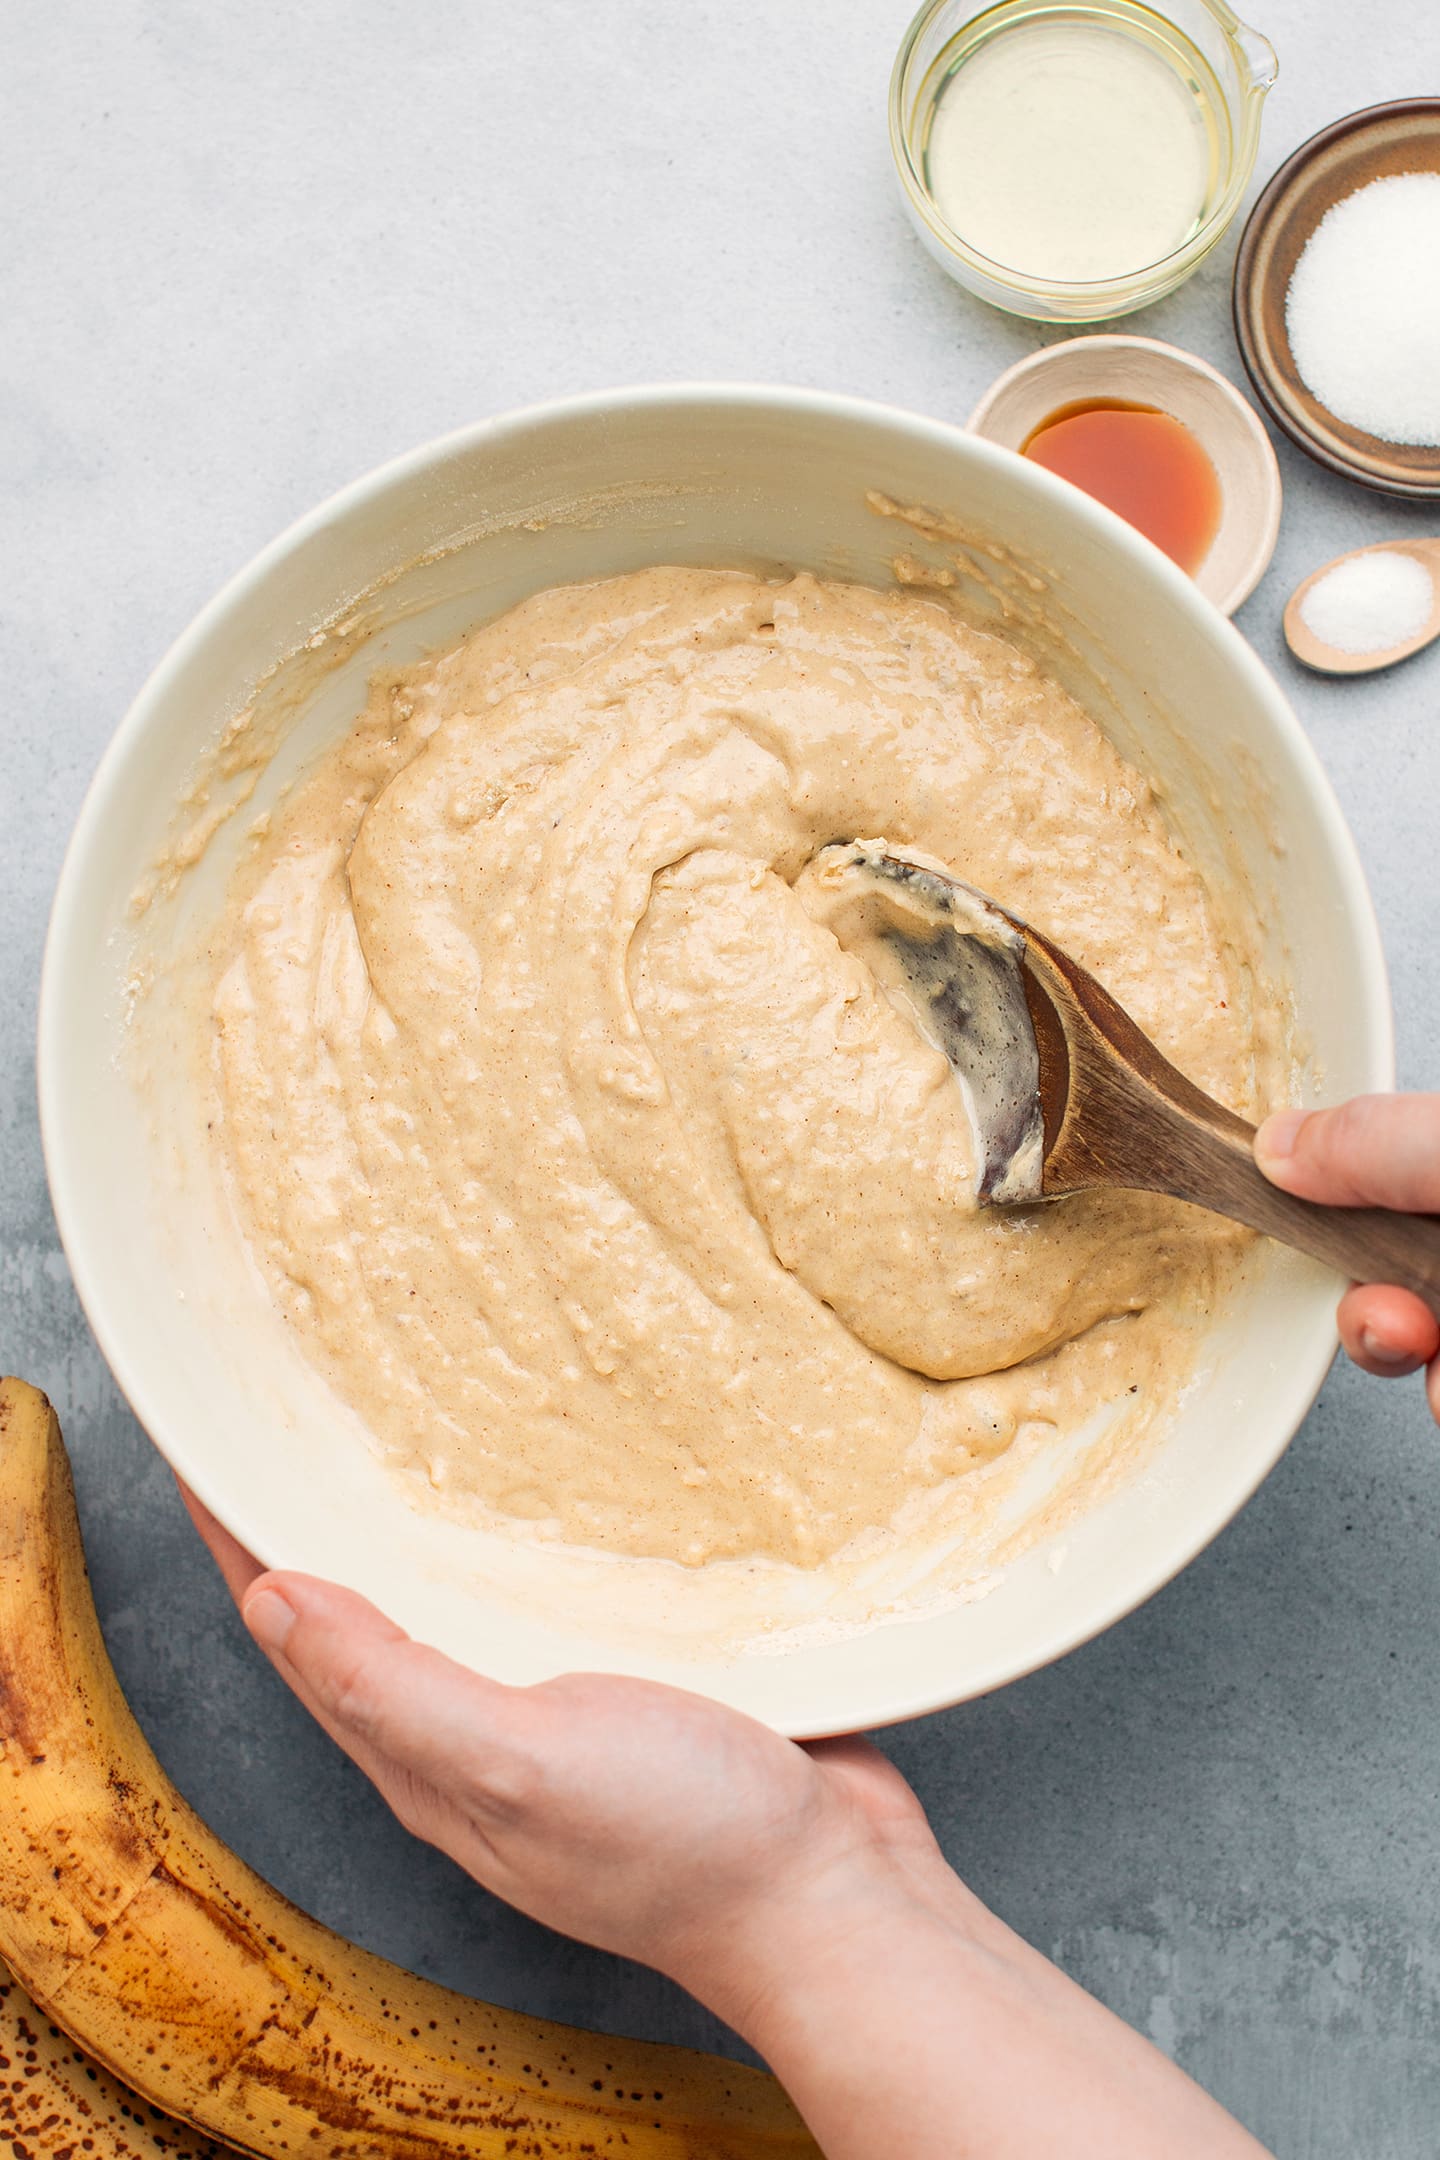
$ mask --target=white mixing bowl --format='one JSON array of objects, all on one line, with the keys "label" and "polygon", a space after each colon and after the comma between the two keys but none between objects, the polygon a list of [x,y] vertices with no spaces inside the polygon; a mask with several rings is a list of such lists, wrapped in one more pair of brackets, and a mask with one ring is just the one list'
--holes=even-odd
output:
[{"label": "white mixing bowl", "polygon": [[[544,585],[664,562],[799,567],[887,584],[901,556],[909,574],[942,571],[977,622],[1005,616],[1080,694],[1123,751],[1153,775],[1210,874],[1240,880],[1330,1097],[1389,1084],[1392,1043],[1383,960],[1363,877],[1329,787],[1283,696],[1247,645],[1160,553],[1099,505],[1033,465],[955,429],[892,410],[806,392],[721,386],[601,394],[484,423],[391,464],[316,510],[240,573],[177,643],[124,719],[83,806],[55,901],[42,988],[38,1074],[45,1150],[60,1229],[81,1299],[120,1384],[161,1451],[229,1529],[264,1560],[343,1579],[452,1654],[514,1682],[580,1666],[643,1673],[713,1693],[797,1735],[852,1729],[912,1715],[983,1692],[1057,1657],[1126,1613],[1203,1549],[1272,1467],[1309,1406],[1333,1353],[1334,1278],[1276,1247],[1266,1250],[1250,1292],[1214,1323],[1205,1368],[1139,1473],[1007,1568],[984,1596],[835,1634],[816,1588],[798,1575],[770,1617],[784,1623],[760,1649],[715,1626],[702,1570],[667,1569],[514,1545],[413,1513],[369,1451],[357,1426],[295,1352],[212,1189],[190,1132],[184,1057],[147,1093],[137,1085],[125,1035],[137,956],[165,970],[214,905],[251,817],[358,711],[373,667],[406,663]],[[217,825],[198,865],[136,923],[131,898],[197,819]],[[253,698],[260,716],[240,742],[274,744],[268,764],[214,748]],[[732,1569],[726,1594],[752,1630],[770,1590]],[[939,515],[899,522],[877,498]],[[254,782],[244,815],[218,815]]]}]

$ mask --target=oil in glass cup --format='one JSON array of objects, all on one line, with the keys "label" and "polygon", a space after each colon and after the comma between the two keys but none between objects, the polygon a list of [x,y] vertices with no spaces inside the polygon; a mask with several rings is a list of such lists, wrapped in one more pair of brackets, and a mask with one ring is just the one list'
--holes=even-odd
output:
[{"label": "oil in glass cup", "polygon": [[963,0],[929,0],[902,43],[891,84],[891,139],[905,200],[922,238],[952,276],[978,296],[1011,312],[1041,320],[1091,321],[1127,313],[1173,291],[1215,245],[1234,216],[1254,166],[1263,100],[1277,73],[1273,48],[1219,0],[1168,0],[1166,14],[1135,0],[1006,0],[978,7]]}]

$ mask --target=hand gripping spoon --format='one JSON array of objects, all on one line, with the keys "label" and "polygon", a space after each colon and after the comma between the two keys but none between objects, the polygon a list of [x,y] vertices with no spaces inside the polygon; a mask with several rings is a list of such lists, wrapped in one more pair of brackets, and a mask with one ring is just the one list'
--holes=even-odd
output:
[{"label": "hand gripping spoon", "polygon": [[1440,1217],[1314,1204],[1283,1192],[1264,1179],[1251,1154],[1254,1127],[1209,1097],[1169,1063],[1096,979],[1042,935],[925,857],[906,856],[880,840],[836,843],[817,855],[811,871],[826,891],[826,917],[947,1057],[966,1091],[980,1143],[979,1197],[988,1204],[1032,1204],[1099,1186],[1137,1188],[1177,1197],[1243,1223],[1330,1264],[1354,1280],[1399,1285],[1415,1293],[1440,1319]]}]

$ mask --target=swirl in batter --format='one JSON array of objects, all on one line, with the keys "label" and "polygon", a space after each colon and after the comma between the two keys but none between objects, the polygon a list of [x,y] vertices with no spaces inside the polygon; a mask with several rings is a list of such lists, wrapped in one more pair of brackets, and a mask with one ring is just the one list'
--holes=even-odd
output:
[{"label": "swirl in batter", "polygon": [[539,1534],[690,1563],[751,1553],[810,1567],[1006,1448],[1022,1425],[1071,1430],[1105,1401],[1164,1403],[1189,1374],[1183,1317],[1209,1308],[1235,1235],[1207,1216],[1146,1195],[1092,1195],[1032,1209],[976,1210],[973,1136],[951,1071],[836,937],[810,859],[836,836],[870,832],[934,855],[1073,951],[1198,1083],[1244,1110],[1253,1087],[1243,1013],[1247,971],[1150,793],[1081,709],[1019,651],[913,592],[661,568],[535,596],[434,661],[374,684],[368,710],[257,840],[213,941],[214,1134],[241,1223],[306,1349],[429,1503],[470,1519],[518,1518]]}]

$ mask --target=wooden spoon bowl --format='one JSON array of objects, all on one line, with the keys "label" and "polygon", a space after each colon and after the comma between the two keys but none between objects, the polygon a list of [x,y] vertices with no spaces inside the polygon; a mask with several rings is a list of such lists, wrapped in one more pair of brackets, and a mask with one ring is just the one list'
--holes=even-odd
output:
[{"label": "wooden spoon bowl", "polygon": [[[1357,675],[1384,669],[1412,656],[1440,636],[1440,538],[1421,538],[1379,544],[1352,551],[1320,567],[1298,586],[1288,602],[1283,617],[1284,635],[1292,653],[1301,663],[1318,672],[1336,675]],[[1344,562],[1393,553],[1420,561],[1432,581],[1432,598],[1429,618],[1419,631],[1391,646],[1358,652],[1348,652],[1321,639],[1304,618],[1304,605],[1313,588]]]},{"label": "wooden spoon bowl", "polygon": [[[981,1195],[1024,1204],[1106,1186],[1147,1190],[1190,1202],[1233,1219],[1324,1261],[1355,1280],[1399,1285],[1417,1294],[1440,1319],[1440,1217],[1315,1204],[1282,1191],[1265,1179],[1253,1156],[1254,1126],[1210,1097],[1170,1063],[1102,985],[1041,933],[925,858],[911,859],[876,840],[837,844],[818,858],[832,878],[868,882],[894,904],[889,921],[876,926],[879,940],[915,985],[911,1003],[918,1022],[950,1059],[971,1093],[971,1059],[989,1062],[996,1019],[1008,1030],[1011,1007],[975,991],[965,946],[984,945],[989,973],[1001,955],[1017,970],[1035,1044],[1006,1044],[1008,1076],[1022,1089],[1034,1087],[1042,1132],[1026,1138],[1026,1120],[1006,1104],[1006,1129],[1020,1134],[1012,1168],[992,1162],[981,1182]],[[981,1158],[989,1152],[981,1129]]]}]

